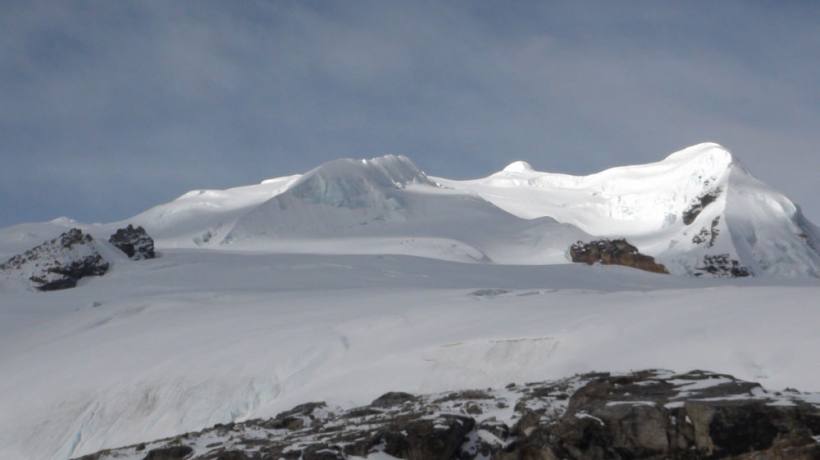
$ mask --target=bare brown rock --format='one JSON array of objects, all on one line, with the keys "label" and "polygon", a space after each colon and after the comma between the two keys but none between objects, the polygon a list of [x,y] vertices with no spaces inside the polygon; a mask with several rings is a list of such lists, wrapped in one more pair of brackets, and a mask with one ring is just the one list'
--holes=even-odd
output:
[{"label": "bare brown rock", "polygon": [[603,239],[586,243],[579,241],[570,247],[570,255],[573,262],[585,263],[591,265],[597,263],[608,265],[621,265],[656,273],[668,273],[667,269],[661,264],[655,262],[654,258],[640,253],[636,247],[630,244],[624,239],[609,240]]}]

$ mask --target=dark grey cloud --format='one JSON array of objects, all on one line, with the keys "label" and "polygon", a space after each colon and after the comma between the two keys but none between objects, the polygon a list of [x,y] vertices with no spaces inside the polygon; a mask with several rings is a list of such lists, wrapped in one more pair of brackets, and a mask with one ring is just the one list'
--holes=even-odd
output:
[{"label": "dark grey cloud", "polygon": [[514,160],[526,159],[542,170],[587,173],[611,166],[655,160],[681,147],[706,140],[724,143],[758,176],[800,202],[809,217],[820,222],[820,150],[820,27],[820,4],[813,2],[399,2],[388,1],[314,2],[21,1],[4,3],[0,26],[0,225],[67,215],[85,221],[107,221],[126,217],[193,188],[220,188],[306,170],[326,160],[403,152],[432,174],[454,177],[483,176]]}]

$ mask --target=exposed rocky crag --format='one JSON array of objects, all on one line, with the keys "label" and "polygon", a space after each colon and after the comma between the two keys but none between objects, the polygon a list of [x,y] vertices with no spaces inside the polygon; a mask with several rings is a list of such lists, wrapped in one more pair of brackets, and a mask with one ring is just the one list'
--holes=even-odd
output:
[{"label": "exposed rocky crag", "polygon": [[683,212],[682,216],[683,222],[689,226],[708,205],[717,200],[721,192],[720,187],[702,194]]},{"label": "exposed rocky crag", "polygon": [[618,459],[820,459],[820,395],[795,391],[768,392],[758,384],[735,379],[731,376],[701,371],[678,374],[658,369],[625,374],[591,373],[555,381],[510,385],[499,389],[473,390],[427,395],[388,393],[364,407],[342,410],[319,402],[300,405],[271,419],[231,423],[162,440],[86,455],[82,460],[133,459],[208,459],[212,460],[293,459],[402,458],[416,460],[453,459],[573,459],[577,460]]},{"label": "exposed rocky crag", "polygon": [[12,258],[0,265],[0,270],[27,278],[37,290],[46,291],[57,290],[75,287],[80,279],[90,276],[100,276],[106,273],[110,266],[100,253],[92,236],[84,233],[80,229],[72,228],[54,239],[43,243]]},{"label": "exposed rocky crag", "polygon": [[709,227],[704,227],[692,238],[692,242],[697,245],[704,245],[707,247],[713,247],[720,233],[720,231],[718,227],[720,222],[720,216],[713,219]]},{"label": "exposed rocky crag", "polygon": [[694,276],[700,276],[704,273],[717,277],[747,277],[753,275],[747,268],[742,266],[738,260],[731,258],[729,254],[704,255],[702,266],[696,267],[697,271]]},{"label": "exposed rocky crag", "polygon": [[604,239],[592,241],[587,243],[579,241],[570,247],[571,261],[591,264],[600,263],[606,265],[622,265],[657,273],[668,273],[664,265],[657,263],[654,258],[640,253],[637,248],[629,243],[624,239]]},{"label": "exposed rocky crag", "polygon": [[118,229],[109,239],[109,242],[127,255],[131,260],[137,260],[152,259],[156,257],[154,246],[154,241],[141,226],[135,227],[130,224],[127,227]]}]

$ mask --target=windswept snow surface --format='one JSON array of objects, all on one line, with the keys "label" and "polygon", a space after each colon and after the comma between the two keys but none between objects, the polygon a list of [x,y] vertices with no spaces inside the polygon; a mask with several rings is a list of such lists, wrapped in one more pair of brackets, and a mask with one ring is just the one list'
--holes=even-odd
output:
[{"label": "windswept snow surface", "polygon": [[656,275],[620,267],[591,267],[580,265],[526,266],[457,263],[406,256],[260,254],[166,249],[161,259],[119,264],[107,275],[66,291],[45,294],[7,288],[0,297],[0,459],[63,459],[106,448],[202,428],[219,422],[269,416],[304,401],[323,400],[346,407],[367,402],[388,390],[427,392],[557,378],[584,371],[649,368],[712,369],[759,381],[774,389],[790,386],[808,390],[820,390],[820,367],[817,363],[820,286],[803,279],[786,285],[765,285],[763,280],[707,280]]}]

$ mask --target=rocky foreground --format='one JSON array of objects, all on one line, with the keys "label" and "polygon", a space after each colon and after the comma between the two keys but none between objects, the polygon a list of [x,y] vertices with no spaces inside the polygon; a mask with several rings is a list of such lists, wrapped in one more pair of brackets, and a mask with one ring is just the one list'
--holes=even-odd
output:
[{"label": "rocky foreground", "polygon": [[658,369],[625,374],[591,373],[555,381],[508,385],[501,389],[469,390],[427,395],[387,393],[366,406],[350,409],[333,408],[322,402],[306,403],[266,420],[259,419],[216,426],[198,432],[83,456],[81,460],[133,459],[158,460],[200,459],[223,460],[264,459],[326,460],[360,458],[383,459],[591,459],[820,459],[820,395],[790,390],[769,392],[756,383],[738,380],[731,376],[701,371],[678,374]]}]

